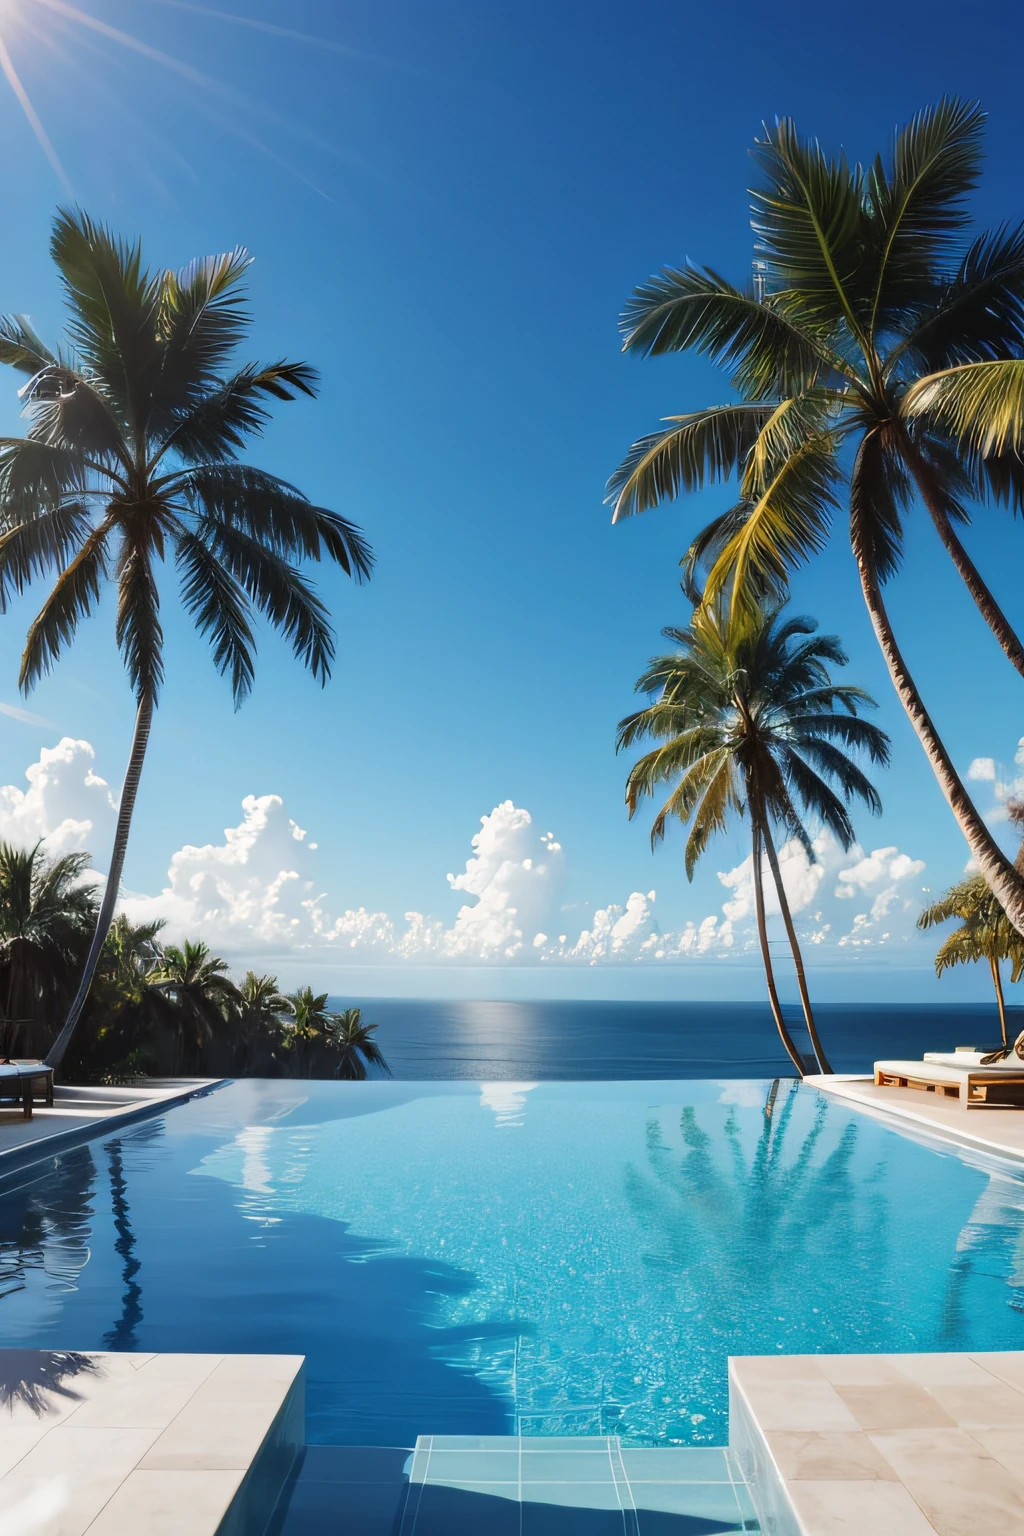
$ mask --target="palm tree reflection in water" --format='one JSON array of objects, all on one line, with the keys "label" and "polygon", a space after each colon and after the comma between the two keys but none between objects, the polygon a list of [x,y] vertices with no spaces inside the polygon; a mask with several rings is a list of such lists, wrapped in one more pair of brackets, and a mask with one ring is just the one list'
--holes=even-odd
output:
[{"label": "palm tree reflection in water", "polygon": [[141,1302],[141,1286],[135,1281],[142,1265],[135,1255],[136,1239],[131,1225],[123,1163],[122,1144],[119,1138],[106,1144],[109,1161],[112,1212],[117,1236],[114,1246],[116,1252],[123,1262],[122,1274],[124,1285],[120,1317],[104,1337],[104,1348],[118,1351],[130,1351],[137,1348],[136,1329],[143,1318]]},{"label": "palm tree reflection in water", "polygon": [[97,1172],[91,1149],[84,1145],[54,1160],[54,1169],[44,1177],[23,1186],[6,1190],[0,1196],[0,1300],[35,1283],[68,1291],[76,1289],[81,1272],[89,1261],[92,1230],[94,1184]]},{"label": "palm tree reflection in water", "polygon": [[[628,1167],[625,1192],[648,1241],[644,1262],[678,1287],[683,1307],[699,1314],[703,1324],[757,1354],[774,1347],[795,1351],[825,1347],[870,1348],[870,1334],[879,1318],[879,1279],[886,1273],[887,1213],[881,1185],[874,1187],[879,1176],[873,1168],[854,1175],[857,1126],[848,1121],[829,1150],[823,1143],[830,1105],[822,1098],[802,1136],[793,1114],[802,1097],[793,1086],[775,1086],[768,1097],[753,1149],[735,1108],[728,1110],[721,1139],[702,1130],[693,1105],[681,1111],[682,1156],[666,1143],[663,1121],[655,1111],[647,1122],[647,1167]],[[835,1308],[835,1288],[841,1277],[843,1306]]]}]

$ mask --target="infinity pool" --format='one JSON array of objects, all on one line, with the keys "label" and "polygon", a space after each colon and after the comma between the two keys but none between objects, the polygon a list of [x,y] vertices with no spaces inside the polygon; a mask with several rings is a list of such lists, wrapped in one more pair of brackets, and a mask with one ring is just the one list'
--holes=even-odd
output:
[{"label": "infinity pool", "polygon": [[921,1145],[804,1087],[748,1082],[314,1084],[248,1081],[231,1085],[114,1136],[100,1137],[0,1187],[0,1345],[91,1349],[302,1352],[308,1356],[308,1439],[324,1443],[411,1445],[417,1433],[619,1434],[631,1444],[723,1444],[727,1438],[726,1357],[731,1353],[1024,1348],[1024,1179],[1007,1164]]}]

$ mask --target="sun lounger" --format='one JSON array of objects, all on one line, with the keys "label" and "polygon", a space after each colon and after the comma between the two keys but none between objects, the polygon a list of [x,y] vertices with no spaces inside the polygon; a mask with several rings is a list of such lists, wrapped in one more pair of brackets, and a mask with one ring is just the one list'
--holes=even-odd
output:
[{"label": "sun lounger", "polygon": [[875,1085],[912,1088],[935,1093],[939,1097],[956,1100],[963,1109],[974,1107],[1024,1107],[1024,1062],[1015,1057],[984,1067],[980,1065],[981,1052],[951,1052],[947,1053],[930,1053],[922,1060],[875,1061],[874,1079]]},{"label": "sun lounger", "polygon": [[13,1063],[0,1064],[0,1099],[20,1099],[25,1119],[32,1119],[35,1084],[42,1079],[45,1105],[53,1105],[53,1067],[41,1062]]}]

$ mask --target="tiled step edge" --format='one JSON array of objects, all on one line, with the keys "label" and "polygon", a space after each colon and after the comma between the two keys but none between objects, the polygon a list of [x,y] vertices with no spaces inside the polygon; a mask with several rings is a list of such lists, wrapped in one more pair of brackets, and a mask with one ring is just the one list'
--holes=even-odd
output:
[{"label": "tiled step edge", "polygon": [[790,1501],[783,1478],[734,1371],[734,1361],[729,1360],[729,1444],[747,1485],[762,1532],[767,1536],[808,1536]]},{"label": "tiled step edge", "polygon": [[217,1529],[215,1536],[265,1536],[286,1484],[305,1445],[305,1371],[303,1367],[296,1376],[264,1440]]}]

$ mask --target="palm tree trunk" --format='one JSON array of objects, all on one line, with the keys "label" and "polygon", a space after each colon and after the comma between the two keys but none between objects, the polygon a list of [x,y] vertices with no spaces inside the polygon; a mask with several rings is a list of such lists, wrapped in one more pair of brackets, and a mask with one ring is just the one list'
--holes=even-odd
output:
[{"label": "palm tree trunk", "polygon": [[1007,658],[1019,673],[1024,677],[1024,646],[971,559],[954,530],[947,512],[935,490],[934,481],[930,468],[915,446],[907,444],[904,451],[925,505],[942,542],[983,617],[995,635]]},{"label": "palm tree trunk", "polygon": [[804,1074],[803,1062],[785,1025],[775,983],[774,974],[769,948],[764,906],[761,831],[755,822],[753,833],[753,875],[757,928],[772,1012],[782,1042],[800,1077]]},{"label": "palm tree trunk", "polygon": [[990,957],[990,965],[997,998],[1003,1047],[1005,1051],[1008,1045],[1005,1007],[1005,1003],[999,966],[999,962],[995,959]]},{"label": "palm tree trunk", "polygon": [[885,608],[870,546],[855,510],[851,508],[851,541],[859,571],[863,593],[874,630],[900,701],[924,749],[940,787],[964,835],[979,871],[1002,905],[1014,927],[1024,936],[1024,879],[1000,850],[967,792],[934,726],[900,652]]},{"label": "palm tree trunk", "polygon": [[79,987],[62,1028],[45,1058],[48,1065],[58,1066],[64,1055],[87,1000],[108,931],[113,920],[133,812],[153,718],[154,706],[152,695],[147,694],[139,701],[128,766],[123,784],[106,887]]},{"label": "palm tree trunk", "polygon": [[791,911],[785,891],[777,854],[768,824],[766,819],[763,828],[764,843],[777,893],[795,965],[799,993],[806,1023],[819,1070],[823,1074],[832,1074],[833,1070],[826,1057],[817,1032],[810,1001],[801,952],[792,918]]}]

